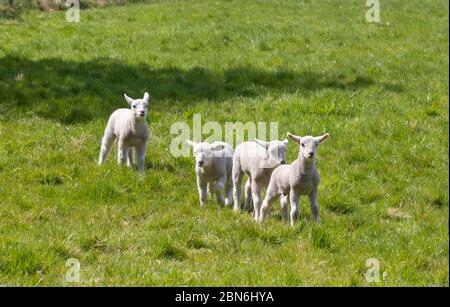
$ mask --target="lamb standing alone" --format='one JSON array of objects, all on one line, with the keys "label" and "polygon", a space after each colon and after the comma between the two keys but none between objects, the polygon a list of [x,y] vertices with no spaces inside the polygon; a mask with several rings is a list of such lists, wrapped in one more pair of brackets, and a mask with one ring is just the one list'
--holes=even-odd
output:
[{"label": "lamb standing alone", "polygon": [[320,177],[315,165],[315,158],[318,145],[329,138],[329,133],[318,137],[305,136],[301,137],[288,133],[288,136],[294,141],[299,144],[299,152],[298,157],[291,165],[283,165],[277,168],[273,171],[264,201],[261,208],[260,217],[260,221],[263,221],[267,216],[274,201],[281,196],[282,216],[284,220],[289,220],[288,211],[288,194],[291,205],[290,218],[291,226],[294,226],[299,214],[299,201],[300,195],[308,195],[309,197],[311,211],[316,222],[320,221],[318,202],[318,186],[320,181]]},{"label": "lamb standing alone", "polygon": [[[197,178],[197,183],[200,201],[200,205],[203,206],[207,203],[208,196],[208,192],[215,192],[217,200],[221,205],[232,205],[232,183],[231,178],[233,149],[229,144],[222,142],[215,142],[211,144],[204,142],[199,143],[188,140],[186,140],[187,144],[192,147],[196,161],[195,170]],[[224,198],[223,192],[225,191],[226,198]]]},{"label": "lamb standing alone", "polygon": [[148,128],[146,120],[148,109],[149,94],[145,92],[143,99],[133,99],[124,94],[125,99],[132,109],[119,109],[112,113],[108,121],[102,141],[98,165],[103,164],[113,144],[114,140],[117,140],[118,148],[118,163],[121,165],[125,164],[126,160],[129,167],[133,166],[133,148],[136,149],[139,171],[144,171],[145,162],[146,144],[148,137]]},{"label": "lamb standing alone", "polygon": [[277,140],[268,142],[257,140],[254,142],[245,142],[240,144],[236,147],[233,159],[233,170],[232,174],[233,178],[234,194],[234,211],[239,211],[241,204],[241,186],[244,173],[248,176],[245,189],[246,202],[245,209],[251,209],[252,199],[255,208],[254,213],[255,220],[258,220],[261,202],[261,197],[262,189],[267,187],[272,171],[281,164],[285,163],[286,146],[288,142],[286,139],[282,141]]}]

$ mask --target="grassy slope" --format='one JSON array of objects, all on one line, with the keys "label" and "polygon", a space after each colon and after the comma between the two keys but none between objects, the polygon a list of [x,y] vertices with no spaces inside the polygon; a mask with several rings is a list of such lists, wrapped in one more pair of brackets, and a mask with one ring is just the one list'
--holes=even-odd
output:
[{"label": "grassy slope", "polygon": [[[376,257],[388,276],[380,285],[448,285],[448,1],[390,1],[382,4],[382,26],[366,23],[364,1],[249,1],[238,0],[174,2],[83,11],[80,24],[66,24],[63,13],[24,12],[20,21],[2,20],[0,28],[0,285],[64,285],[65,260],[72,257],[80,260],[83,285],[368,285],[363,276],[366,258]],[[191,122],[193,113],[201,113],[205,121],[278,121],[280,133],[291,131],[300,134],[331,133],[332,137],[320,150],[318,163],[322,178],[319,199],[324,223],[313,226],[305,198],[301,204],[302,221],[293,229],[281,223],[277,204],[273,218],[262,226],[252,222],[249,213],[235,214],[212,203],[207,209],[199,208],[191,159],[174,159],[168,152],[171,124],[176,121]],[[149,119],[151,130],[145,176],[137,176],[134,171],[117,168],[113,156],[103,168],[95,165],[101,136],[109,112],[125,105],[121,93],[139,97],[146,89],[154,95]],[[395,207],[410,218],[396,218],[386,212]],[[298,149],[289,143],[288,161],[295,159]]]}]

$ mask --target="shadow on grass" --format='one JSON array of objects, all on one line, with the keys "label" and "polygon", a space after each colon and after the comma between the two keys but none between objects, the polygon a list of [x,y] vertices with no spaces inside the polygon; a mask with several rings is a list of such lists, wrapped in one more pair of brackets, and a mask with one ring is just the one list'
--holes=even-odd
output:
[{"label": "shadow on grass", "polygon": [[186,70],[175,67],[153,68],[145,64],[129,65],[109,58],[100,58],[84,62],[67,61],[59,59],[30,60],[22,57],[8,55],[0,59],[0,113],[8,117],[8,109],[24,113],[31,112],[45,118],[59,121],[65,124],[84,122],[99,118],[105,118],[117,107],[127,107],[122,97],[125,92],[132,97],[140,97],[145,90],[150,92],[154,101],[165,108],[176,106],[185,107],[205,100],[215,104],[236,97],[255,97],[266,94],[297,93],[307,96],[316,91],[327,89],[333,89],[353,91],[370,86],[381,86],[390,91],[402,90],[391,85],[377,84],[371,79],[360,75],[348,76],[343,75],[329,76],[310,71],[301,72],[286,70],[268,71],[251,67],[236,67],[220,71],[213,71],[199,66]]},{"label": "shadow on grass", "polygon": [[[22,20],[21,16],[24,10],[37,10],[49,12],[56,11],[67,11],[69,6],[74,7],[73,3],[68,6],[65,1],[57,0],[0,0],[0,18],[4,18]],[[141,3],[152,4],[169,1],[171,0],[78,0],[79,7],[81,10],[115,5],[117,6],[121,6],[133,4],[143,4]]]}]

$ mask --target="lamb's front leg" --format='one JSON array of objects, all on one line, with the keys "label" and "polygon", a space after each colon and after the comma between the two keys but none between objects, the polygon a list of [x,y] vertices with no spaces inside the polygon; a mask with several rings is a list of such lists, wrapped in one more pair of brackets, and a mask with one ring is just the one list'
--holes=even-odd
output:
[{"label": "lamb's front leg", "polygon": [[281,210],[282,220],[285,221],[289,221],[288,207],[289,201],[288,196],[284,194],[280,197]]},{"label": "lamb's front leg", "polygon": [[134,158],[133,156],[134,152],[133,147],[131,147],[128,149],[127,156],[128,160],[127,161],[127,165],[128,167],[132,167],[134,162]]},{"label": "lamb's front leg", "polygon": [[119,165],[123,165],[126,163],[127,157],[127,153],[128,149],[124,142],[121,140],[119,140],[118,143],[118,163]]},{"label": "lamb's front leg", "polygon": [[296,222],[296,221],[299,217],[299,202],[300,196],[299,192],[298,192],[293,189],[291,189],[290,194],[290,201],[291,205],[290,218],[291,226],[294,226]]},{"label": "lamb's front leg", "polygon": [[316,187],[309,195],[310,207],[313,218],[316,223],[320,221],[319,207],[318,204],[318,191]]},{"label": "lamb's front leg", "polygon": [[200,203],[201,207],[202,207],[207,204],[208,195],[207,190],[207,183],[201,181],[197,175],[197,183],[199,195]]},{"label": "lamb's front leg", "polygon": [[214,190],[216,195],[217,202],[221,205],[225,205],[225,199],[223,194],[224,192],[225,185],[225,181],[222,177],[221,179],[217,180],[214,186]]},{"label": "lamb's front leg", "polygon": [[233,185],[232,181],[230,177],[228,177],[227,182],[225,185],[225,191],[226,197],[225,202],[225,206],[231,206],[233,203]]},{"label": "lamb's front leg", "polygon": [[213,194],[214,190],[214,189],[211,182],[208,182],[207,185],[207,190],[208,196],[211,196]]},{"label": "lamb's front leg", "polygon": [[143,172],[145,168],[145,161],[146,147],[146,143],[143,143],[143,144],[136,146],[137,159],[138,169],[140,172]]}]

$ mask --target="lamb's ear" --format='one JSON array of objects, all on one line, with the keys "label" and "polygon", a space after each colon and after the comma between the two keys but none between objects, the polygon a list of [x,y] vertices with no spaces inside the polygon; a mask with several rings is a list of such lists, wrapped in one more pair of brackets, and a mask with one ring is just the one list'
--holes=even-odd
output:
[{"label": "lamb's ear", "polygon": [[193,147],[197,144],[196,143],[190,140],[186,139],[186,142],[189,146]]},{"label": "lamb's ear", "polygon": [[301,142],[301,137],[293,134],[289,132],[287,134],[294,142],[299,143]]},{"label": "lamb's ear", "polygon": [[145,92],[144,95],[143,100],[147,102],[149,101],[149,98],[150,96],[148,92]]},{"label": "lamb's ear", "polygon": [[287,145],[289,141],[287,140],[289,139],[284,139],[282,142],[286,145]]},{"label": "lamb's ear", "polygon": [[323,135],[315,138],[318,143],[321,143],[328,139],[331,136],[327,133]]},{"label": "lamb's ear", "polygon": [[214,145],[211,145],[210,148],[215,151],[220,151],[224,149],[226,147],[222,144],[218,144]]},{"label": "lamb's ear", "polygon": [[133,101],[133,99],[129,97],[125,94],[124,93],[124,97],[127,103],[131,106]]},{"label": "lamb's ear", "polygon": [[259,145],[263,147],[267,150],[269,146],[269,142],[263,141],[256,139],[255,138],[255,142]]}]

